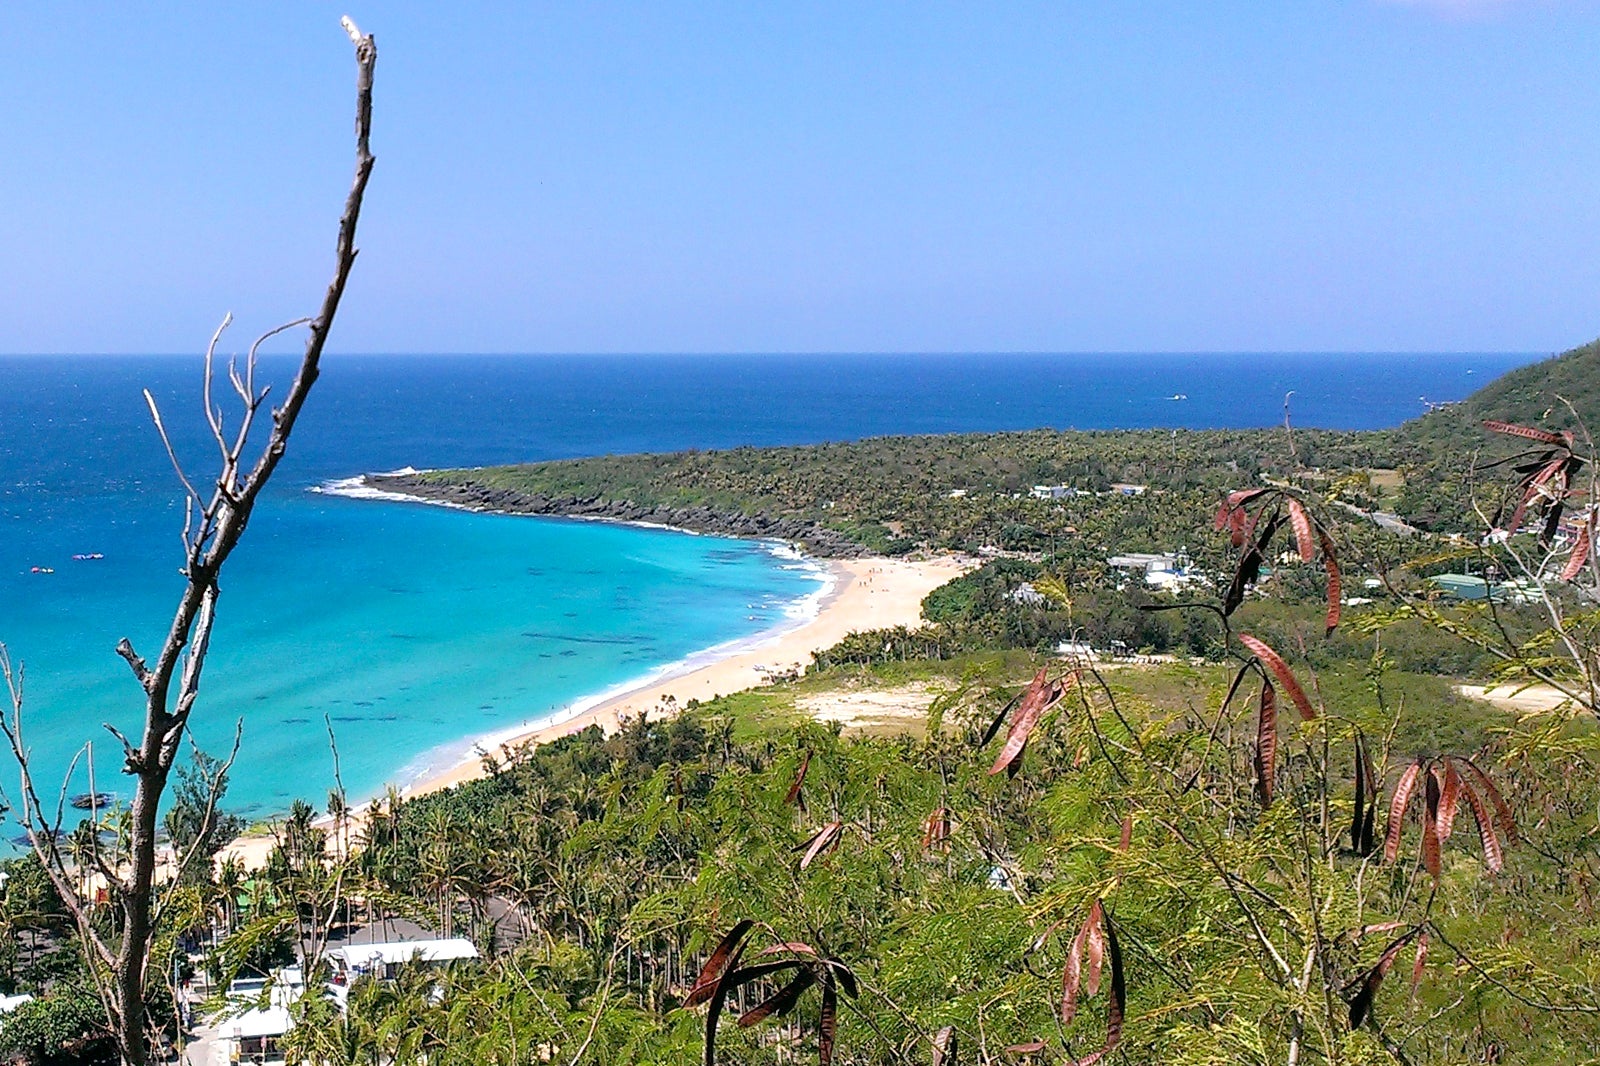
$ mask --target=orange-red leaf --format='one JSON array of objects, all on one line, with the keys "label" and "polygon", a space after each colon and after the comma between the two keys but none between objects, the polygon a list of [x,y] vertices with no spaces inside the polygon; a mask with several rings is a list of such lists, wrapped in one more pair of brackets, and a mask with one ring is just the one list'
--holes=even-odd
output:
[{"label": "orange-red leaf", "polygon": [[1425,969],[1429,946],[1429,935],[1425,929],[1419,936],[1411,975],[1410,991],[1413,997],[1416,993]]},{"label": "orange-red leaf", "polygon": [[1407,767],[1396,786],[1391,802],[1384,852],[1384,862],[1393,863],[1397,858],[1402,836],[1403,818],[1423,766],[1420,759]]},{"label": "orange-red leaf", "polygon": [[1255,759],[1258,798],[1263,808],[1270,807],[1273,797],[1275,778],[1275,757],[1277,742],[1277,720],[1275,691],[1270,681],[1264,679],[1260,695],[1257,729],[1257,741]]},{"label": "orange-red leaf", "polygon": [[1506,837],[1508,843],[1515,843],[1517,836],[1515,821],[1510,808],[1491,779],[1470,759],[1457,756],[1452,758],[1458,763],[1475,779],[1479,788],[1493,805],[1495,821],[1501,831]]},{"label": "orange-red leaf", "polygon": [[1125,853],[1129,850],[1131,844],[1133,825],[1133,817],[1131,812],[1124,816],[1121,828],[1121,834],[1118,847],[1119,851]]},{"label": "orange-red leaf", "polygon": [[1318,535],[1323,557],[1323,563],[1327,578],[1326,600],[1328,605],[1325,621],[1325,636],[1331,634],[1338,626],[1341,615],[1342,584],[1341,573],[1331,537],[1325,531],[1318,529]]},{"label": "orange-red leaf", "polygon": [[809,767],[811,759],[811,752],[807,751],[805,754],[784,800],[785,805],[791,805],[799,802],[803,807],[802,789]]},{"label": "orange-red leaf", "polygon": [[723,975],[734,961],[736,950],[754,923],[750,920],[742,920],[723,938],[702,969],[683,1004],[685,1008],[694,1007],[710,999]]},{"label": "orange-red leaf", "polygon": [[1441,871],[1441,845],[1438,829],[1440,789],[1437,771],[1430,768],[1425,777],[1425,800],[1422,815],[1422,857],[1425,868],[1437,881]]},{"label": "orange-red leaf", "polygon": [[1499,872],[1503,866],[1503,853],[1488,811],[1482,798],[1473,786],[1469,785],[1464,789],[1480,832],[1480,839],[1484,854],[1485,867],[1491,872]]},{"label": "orange-red leaf", "polygon": [[1310,563],[1314,561],[1316,546],[1311,519],[1301,503],[1293,498],[1288,498],[1287,503],[1291,524],[1294,532],[1300,556],[1303,562]]},{"label": "orange-red leaf", "polygon": [[1230,542],[1233,547],[1241,547],[1249,536],[1250,528],[1249,513],[1240,508],[1233,511],[1229,520]]},{"label": "orange-red leaf", "polygon": [[1265,560],[1265,553],[1282,521],[1281,517],[1275,514],[1267,520],[1266,525],[1257,534],[1253,518],[1245,531],[1245,539],[1252,540],[1241,557],[1227,589],[1224,594],[1222,608],[1225,617],[1231,615],[1243,602],[1247,588],[1256,583],[1260,575],[1260,569]]},{"label": "orange-red leaf", "polygon": [[1217,510],[1214,521],[1215,530],[1220,531],[1231,523],[1238,529],[1243,530],[1244,504],[1269,490],[1262,488],[1231,492]]},{"label": "orange-red leaf", "polygon": [[1070,1024],[1075,1016],[1082,976],[1082,958],[1087,936],[1088,922],[1085,922],[1074,937],[1069,947],[1062,977],[1061,1020],[1063,1024]]},{"label": "orange-red leaf", "polygon": [[1006,740],[989,773],[993,775],[1013,768],[1013,764],[1019,762],[1022,751],[1042,714],[1059,700],[1069,686],[1075,683],[1078,675],[1076,671],[1069,673],[1060,683],[1052,683],[1048,677],[1048,668],[1040,668],[1014,715]]},{"label": "orange-red leaf", "polygon": [[1579,525],[1575,541],[1567,562],[1560,575],[1562,581],[1572,581],[1583,568],[1591,549],[1593,537],[1590,517],[1586,517]]},{"label": "orange-red leaf", "polygon": [[1385,921],[1361,926],[1350,933],[1352,939],[1360,939],[1378,932],[1391,932],[1405,927],[1408,923],[1400,921]]},{"label": "orange-red leaf", "polygon": [[831,1066],[837,1025],[837,994],[831,972],[825,970],[822,980],[822,999],[819,1017],[819,1066]]},{"label": "orange-red leaf", "polygon": [[938,807],[924,820],[922,845],[925,850],[947,845],[950,829],[950,810],[945,807]]},{"label": "orange-red leaf", "polygon": [[1483,424],[1485,428],[1492,431],[1521,437],[1553,445],[1564,446],[1569,444],[1568,438],[1561,434],[1531,427],[1494,420],[1486,420]]},{"label": "orange-red leaf", "polygon": [[1463,788],[1463,781],[1452,760],[1446,759],[1444,763],[1444,773],[1436,821],[1438,838],[1441,844],[1448,841],[1451,835]]},{"label": "orange-red leaf", "polygon": [[[1096,898],[1070,946],[1063,974],[1061,1017],[1063,1024],[1070,1024],[1076,1012],[1080,988],[1089,996],[1093,996],[1098,990],[1104,952],[1103,923],[1103,909],[1101,901]],[[1087,981],[1085,982],[1084,959],[1086,952],[1088,957]]]},{"label": "orange-red leaf", "polygon": [[789,984],[740,1017],[737,1024],[742,1028],[750,1027],[775,1014],[780,1017],[786,1015],[796,1004],[801,996],[816,980],[815,972],[808,967],[802,966]]},{"label": "orange-red leaf", "polygon": [[1514,534],[1521,528],[1528,506],[1537,498],[1545,493],[1544,485],[1565,467],[1565,459],[1556,459],[1547,464],[1527,482],[1526,488],[1506,527],[1507,531]]},{"label": "orange-red leaf", "polygon": [[1358,1028],[1370,1013],[1373,1002],[1383,979],[1391,968],[1399,952],[1410,939],[1412,934],[1408,933],[1394,941],[1385,951],[1376,965],[1370,969],[1361,980],[1361,987],[1351,1004],[1350,1013],[1350,1023],[1352,1029]]},{"label": "orange-red leaf", "polygon": [[1101,1048],[1077,1061],[1076,1066],[1091,1066],[1108,1056],[1119,1044],[1126,1011],[1126,989],[1121,952],[1114,925],[1108,914],[1104,922],[1111,968],[1111,993],[1108,1008],[1106,1038]]},{"label": "orange-red leaf", "polygon": [[842,822],[833,821],[826,824],[804,843],[794,850],[805,849],[805,853],[800,862],[799,869],[805,869],[818,857],[837,843],[842,833]]},{"label": "orange-red leaf", "polygon": [[1288,695],[1304,720],[1309,721],[1316,719],[1316,712],[1286,661],[1266,643],[1250,635],[1240,634],[1239,641],[1268,668]]},{"label": "orange-red leaf", "polygon": [[1086,947],[1088,953],[1084,987],[1086,994],[1092,997],[1098,993],[1106,950],[1106,920],[1101,901],[1097,899],[1092,905],[1087,926],[1088,932]]}]

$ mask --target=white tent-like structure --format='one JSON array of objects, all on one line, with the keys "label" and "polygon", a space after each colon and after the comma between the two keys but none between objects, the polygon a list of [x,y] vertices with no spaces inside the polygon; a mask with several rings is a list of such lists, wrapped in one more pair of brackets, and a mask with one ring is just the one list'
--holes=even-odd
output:
[{"label": "white tent-like structure", "polygon": [[346,945],[328,952],[325,957],[334,971],[336,979],[341,975],[352,977],[365,975],[392,978],[399,966],[409,963],[439,964],[479,958],[479,952],[472,942],[464,938]]},{"label": "white tent-like structure", "polygon": [[400,967],[409,964],[443,966],[454,962],[478,959],[480,955],[475,945],[463,937],[446,939],[345,945],[327,952],[324,957],[332,972],[329,988],[341,1008],[345,1005],[352,981],[369,976],[381,980],[392,980],[397,976]]}]

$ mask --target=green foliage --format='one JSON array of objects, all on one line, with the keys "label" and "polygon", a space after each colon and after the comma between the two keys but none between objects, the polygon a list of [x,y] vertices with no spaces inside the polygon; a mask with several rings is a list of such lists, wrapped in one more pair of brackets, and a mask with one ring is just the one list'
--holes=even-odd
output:
[{"label": "green foliage", "polygon": [[[500,942],[482,965],[354,988],[347,1016],[313,996],[295,1033],[304,1053],[329,1062],[506,1063],[584,1058],[618,1064],[693,1060],[700,1052],[700,1016],[676,1009],[706,952],[738,917],[849,962],[863,987],[841,1016],[838,1062],[924,1061],[932,1032],[955,1025],[966,1047],[1061,1039],[1055,1015],[1067,938],[1094,898],[1114,914],[1127,959],[1129,1008],[1123,1046],[1131,1062],[1283,1062],[1294,1039],[1319,1059],[1387,1062],[1386,1039],[1414,1063],[1499,1056],[1498,1062],[1578,1062],[1600,1050],[1594,1016],[1550,1013],[1540,1003],[1583,1007],[1600,976],[1587,945],[1595,935],[1585,826],[1600,798],[1600,744],[1592,727],[1573,723],[1558,744],[1525,742],[1439,680],[1399,673],[1381,659],[1305,678],[1330,712],[1313,724],[1284,724],[1278,804],[1261,811],[1245,774],[1253,710],[1244,699],[1216,718],[1232,670],[1219,665],[1119,670],[1044,716],[1015,779],[991,776],[978,735],[1028,664],[959,670],[938,727],[923,737],[841,738],[834,729],[806,724],[736,742],[716,728],[715,702],[684,725],[640,721],[610,739],[594,729],[498,762],[490,778],[392,806],[362,862],[389,900],[409,898],[477,928],[484,895],[511,902],[519,944]],[[1436,891],[1416,864],[1414,827],[1399,865],[1351,856],[1345,841],[1354,727],[1377,739],[1379,777],[1388,785],[1417,749],[1461,751],[1488,744],[1481,761],[1504,785],[1527,839],[1508,851],[1505,873],[1486,879],[1471,819],[1463,812]],[[1389,921],[1429,923],[1435,952],[1413,997],[1399,966],[1377,998],[1378,1027],[1350,1031],[1342,989],[1377,960]],[[808,996],[791,1022],[741,1029],[730,1016],[718,1037],[725,1062],[774,1063],[816,1053],[816,1003]],[[1072,1056],[1095,1050],[1105,1034],[1104,989],[1064,1032]],[[840,843],[802,870],[794,849],[829,820],[843,824]],[[1297,984],[1305,954],[1318,944],[1333,996]],[[925,844],[926,820],[939,807],[953,812],[948,844]],[[784,803],[804,761],[800,806]],[[1122,819],[1132,814],[1132,844],[1118,848]],[[1266,948],[1293,962],[1285,979]]]},{"label": "green foliage", "polygon": [[163,824],[177,856],[193,855],[191,862],[179,873],[186,883],[202,883],[209,880],[211,859],[230,841],[237,837],[244,827],[243,819],[224,810],[222,804],[226,797],[228,778],[221,761],[195,747],[190,763],[179,768],[172,790],[172,799]]},{"label": "green foliage", "polygon": [[82,966],[75,952],[40,952],[41,943],[48,949],[50,940],[60,935],[71,923],[54,886],[37,857],[30,854],[0,862],[0,870],[6,874],[4,891],[0,893],[0,993],[41,992],[48,981],[58,973],[74,973]]},{"label": "green foliage", "polygon": [[5,1016],[0,1029],[0,1056],[15,1056],[32,1066],[76,1066],[115,1061],[115,1046],[106,1027],[105,1013],[99,1001],[92,992],[77,986],[60,986],[41,998],[24,1004]]},{"label": "green foliage", "polygon": [[1600,339],[1507,373],[1486,384],[1461,403],[1442,408],[1407,423],[1400,433],[1404,440],[1419,451],[1440,456],[1470,454],[1485,446],[1482,422],[1491,419],[1558,430],[1579,428],[1572,409],[1580,413],[1600,411]]},{"label": "green foliage", "polygon": [[1484,435],[1481,423],[1491,419],[1552,429],[1579,429],[1578,414],[1591,419],[1600,406],[1600,341],[1596,341],[1501,376],[1459,403],[1413,420],[1393,432],[1395,464],[1406,466],[1406,485],[1396,506],[1420,527],[1433,530],[1477,528],[1473,502],[1474,493],[1491,513],[1500,499],[1487,479],[1474,470],[1520,451],[1529,442]]},{"label": "green foliage", "polygon": [[[613,503],[805,521],[840,533],[871,550],[894,554],[916,547],[975,551],[983,547],[1051,555],[1076,568],[1101,572],[1106,553],[1166,549],[1201,543],[1213,504],[1222,492],[1293,472],[1281,430],[1061,432],[1039,430],[1030,432],[882,438],[812,446],[604,457],[472,470],[434,471],[405,479],[408,491],[437,492],[467,488],[495,493],[495,504],[513,509],[528,501],[569,506]],[[1347,470],[1392,462],[1393,441],[1385,435],[1308,430],[1295,433],[1299,459],[1304,466]],[[1037,484],[1068,484],[1088,494],[1035,500],[1029,492]],[[1133,496],[1110,490],[1113,482],[1151,485],[1153,491]]]}]

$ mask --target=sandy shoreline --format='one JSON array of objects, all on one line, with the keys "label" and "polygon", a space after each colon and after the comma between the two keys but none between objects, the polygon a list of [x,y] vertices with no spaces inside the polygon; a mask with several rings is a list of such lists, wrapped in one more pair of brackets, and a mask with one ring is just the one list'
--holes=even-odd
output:
[{"label": "sandy shoreline", "polygon": [[[650,682],[614,696],[562,722],[504,739],[504,746],[545,743],[597,724],[610,733],[620,721],[643,713],[662,714],[693,699],[704,701],[764,684],[769,674],[807,666],[813,652],[836,644],[851,633],[869,629],[919,625],[921,601],[930,591],[972,568],[970,562],[954,557],[913,560],[870,557],[844,560],[815,560],[829,569],[835,584],[811,619],[760,642],[730,651],[726,656]],[[402,791],[405,796],[418,796],[484,776],[481,754],[473,754],[445,771],[422,778]],[[246,836],[223,849],[217,860],[235,857],[249,869],[263,865],[273,842],[269,836]]]},{"label": "sandy shoreline", "polygon": [[[855,631],[901,625],[916,626],[920,619],[920,603],[927,593],[964,572],[967,568],[952,558],[913,562],[898,559],[868,558],[826,562],[836,584],[812,619],[771,639],[674,676],[661,678],[607,700],[564,722],[518,735],[505,743],[511,748],[524,743],[544,743],[597,724],[610,733],[620,721],[643,713],[664,714],[672,707],[684,707],[691,698],[703,701],[763,684],[768,674],[808,666],[812,652],[831,646]],[[419,795],[483,776],[481,757],[473,756],[444,772],[424,778],[405,790],[404,795]]]}]

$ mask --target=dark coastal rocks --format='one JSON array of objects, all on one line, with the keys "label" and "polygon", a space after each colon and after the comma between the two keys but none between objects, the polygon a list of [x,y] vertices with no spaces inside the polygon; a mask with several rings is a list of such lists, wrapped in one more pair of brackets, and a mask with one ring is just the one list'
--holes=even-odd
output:
[{"label": "dark coastal rocks", "polygon": [[811,556],[850,559],[868,554],[866,549],[841,533],[805,519],[716,511],[703,506],[672,507],[636,504],[626,500],[612,500],[598,494],[550,496],[464,481],[442,482],[416,475],[368,475],[364,480],[369,487],[478,511],[587,518],[656,524],[695,532],[755,539],[774,539],[798,544]]}]

